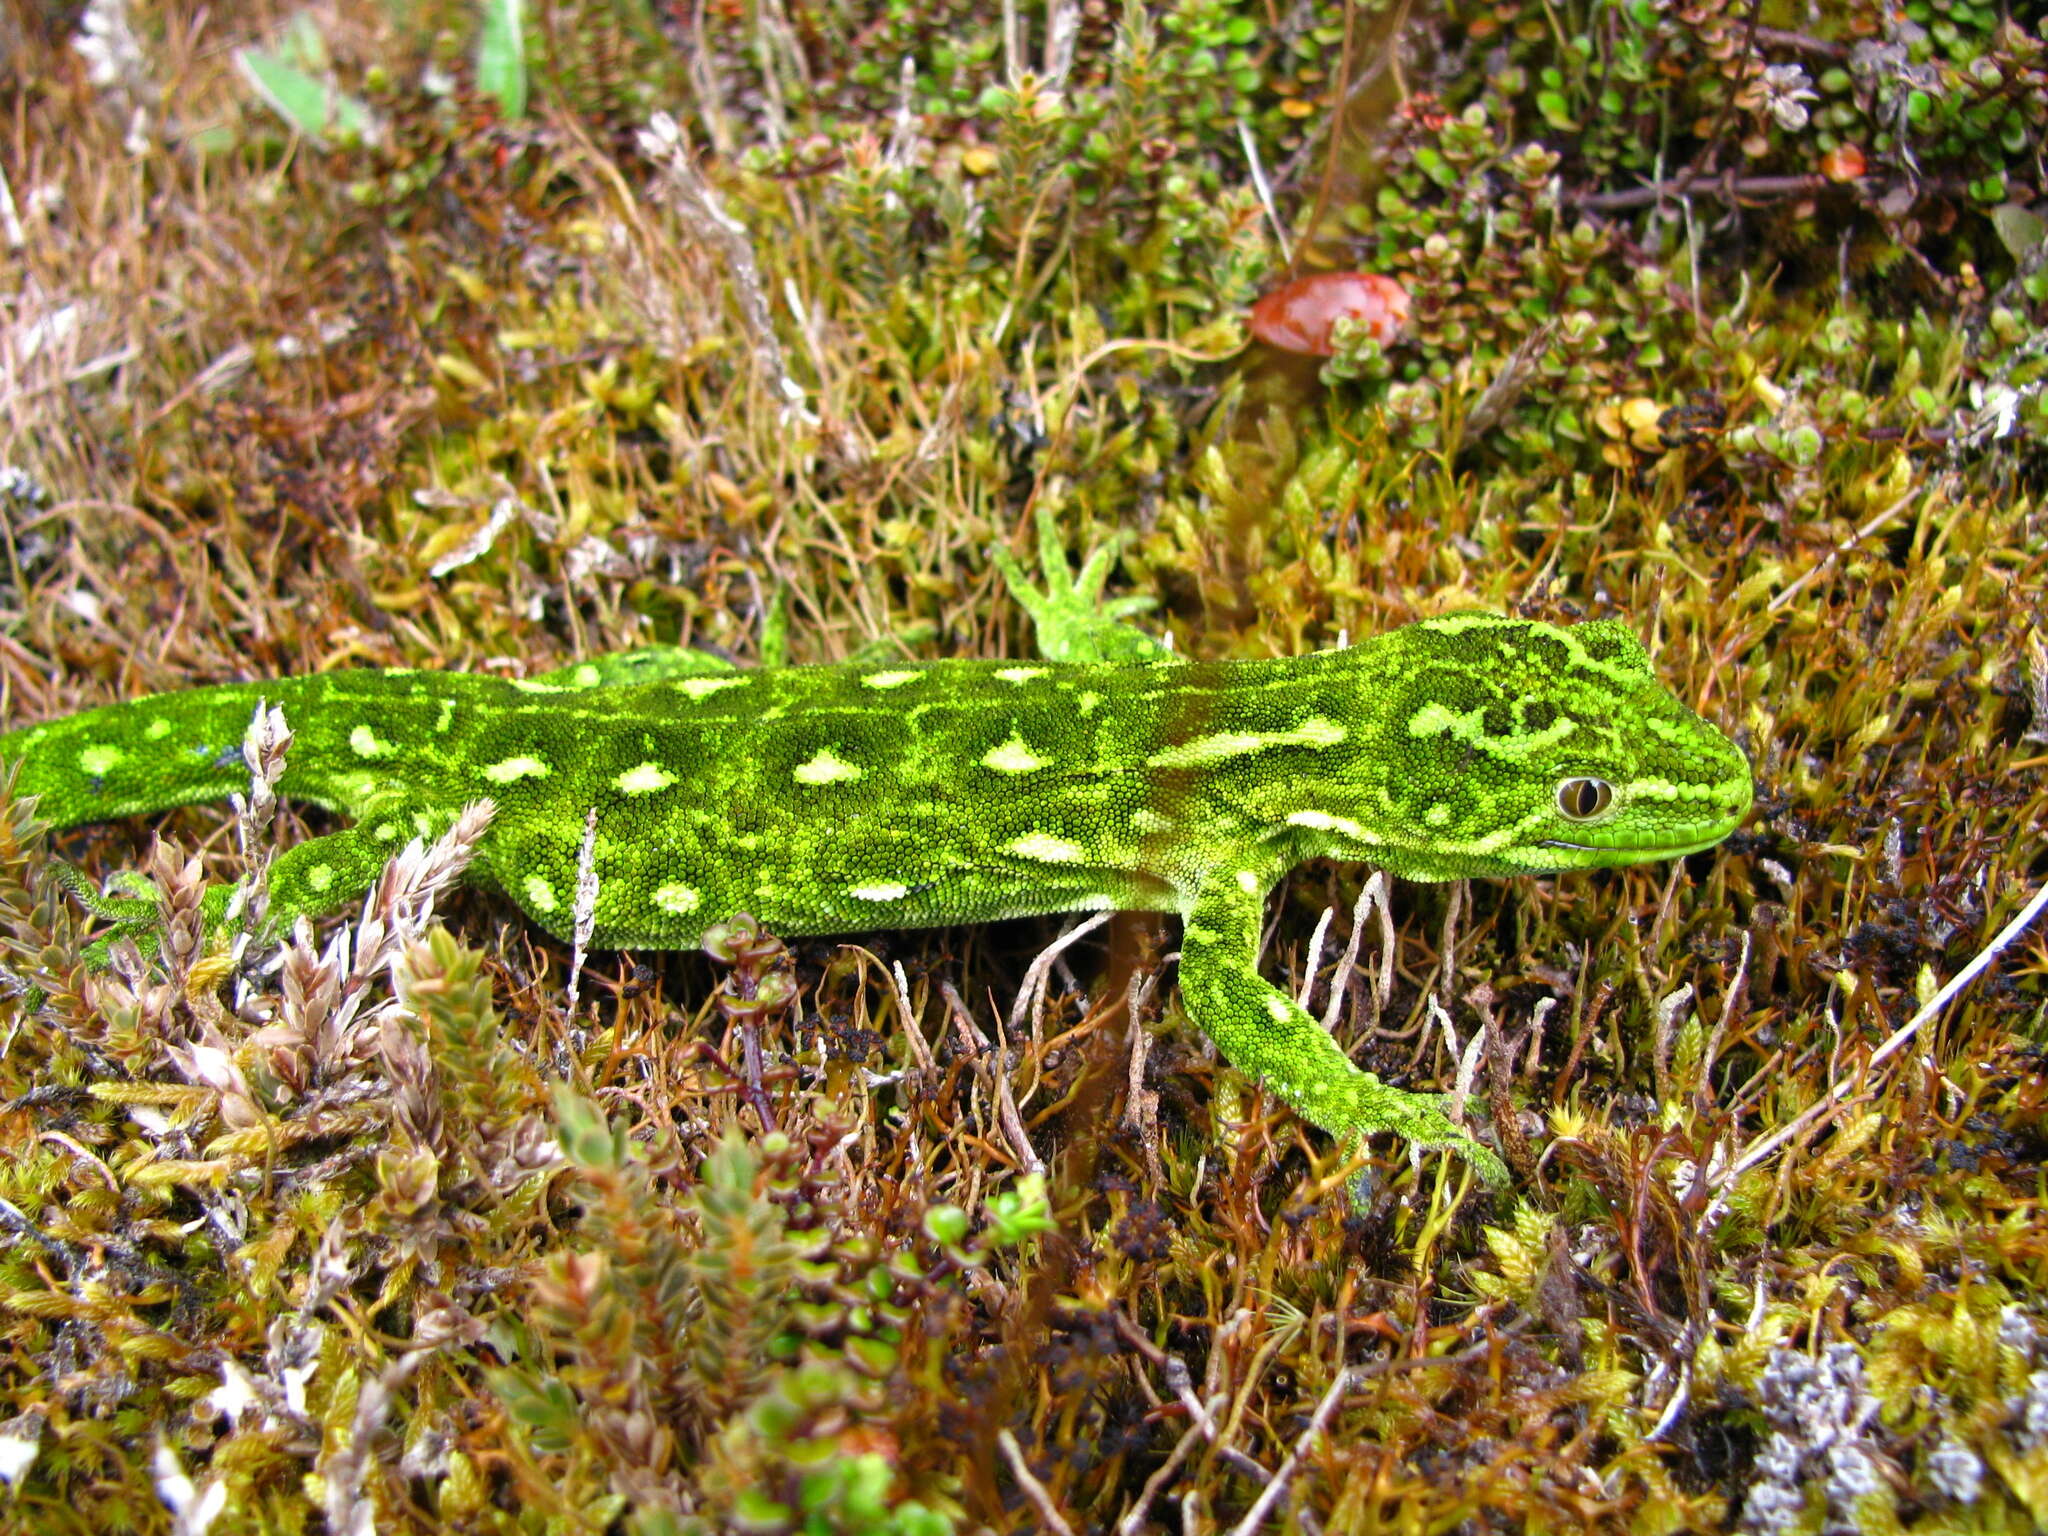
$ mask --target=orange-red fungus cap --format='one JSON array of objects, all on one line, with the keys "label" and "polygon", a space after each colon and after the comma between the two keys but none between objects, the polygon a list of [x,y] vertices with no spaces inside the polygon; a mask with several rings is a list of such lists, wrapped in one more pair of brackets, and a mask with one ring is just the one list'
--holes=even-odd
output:
[{"label": "orange-red fungus cap", "polygon": [[1409,298],[1403,286],[1393,278],[1371,273],[1344,272],[1310,274],[1295,278],[1256,300],[1250,312],[1249,326],[1254,335],[1270,345],[1293,352],[1319,356],[1333,355],[1332,330],[1339,319],[1363,320],[1374,338],[1384,344],[1400,333],[1409,313]]}]

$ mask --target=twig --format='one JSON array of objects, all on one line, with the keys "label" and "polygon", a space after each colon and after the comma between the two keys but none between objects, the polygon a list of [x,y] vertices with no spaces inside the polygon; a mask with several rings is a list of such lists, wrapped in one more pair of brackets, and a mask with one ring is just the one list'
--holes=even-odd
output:
[{"label": "twig", "polygon": [[901,961],[897,960],[892,963],[898,1005],[913,1060],[920,1072],[930,1072],[935,1064],[932,1053],[919,1027],[912,1006],[907,974]]},{"label": "twig", "polygon": [[1063,88],[1072,68],[1080,28],[1081,8],[1076,0],[1048,0],[1043,60],[1044,79],[1055,90]]},{"label": "twig", "polygon": [[991,1070],[998,1123],[1020,1165],[1027,1173],[1044,1173],[1046,1165],[1036,1154],[1010,1085],[1009,1041],[998,1022],[998,1051]]},{"label": "twig", "polygon": [[1612,978],[1602,978],[1590,1003],[1581,1010],[1575,1024],[1566,1062],[1557,1077],[1552,1094],[1553,1106],[1561,1105],[1565,1094],[1581,1062],[1586,1047],[1597,1028],[1601,1016],[1617,988]]},{"label": "twig", "polygon": [[1006,1428],[998,1432],[997,1441],[1019,1485],[1045,1525],[1059,1536],[1073,1536],[1072,1528],[1060,1513],[1047,1489],[1030,1471],[1023,1458],[1021,1449],[1011,1431]]},{"label": "twig", "polygon": [[[2048,881],[2044,881],[2024,908],[1976,957],[1873,1053],[1859,1077],[1868,1073],[1900,1050],[1957,995],[1987,970],[2000,954],[2016,940],[2048,906]],[[1754,1143],[1715,1180],[1717,1193],[1702,1224],[1710,1228],[1726,1204],[1725,1195],[1741,1176],[1816,1121],[1832,1113],[1850,1096],[1851,1086],[1847,1078],[1837,1078],[1823,1098],[1778,1129]]]},{"label": "twig", "polygon": [[1027,1010],[1031,1013],[1033,1043],[1039,1044],[1042,1031],[1042,1002],[1046,978],[1053,964],[1067,948],[1109,921],[1110,913],[1100,912],[1056,939],[1035,957],[1026,973],[1008,1018],[1008,1026],[1013,1035],[1019,1031]]},{"label": "twig", "polygon": [[1448,892],[1441,944],[1442,954],[1442,972],[1438,993],[1440,999],[1451,998],[1456,972],[1456,954],[1458,922],[1469,892],[1469,881],[1460,879],[1451,883]]},{"label": "twig", "polygon": [[1339,1373],[1314,1411],[1309,1424],[1246,1515],[1232,1531],[1232,1536],[1250,1536],[1264,1521],[1296,1472],[1311,1442],[1323,1431],[1345,1392],[1353,1385],[1353,1373],[1348,1370]]},{"label": "twig", "polygon": [[940,980],[940,993],[953,1017],[967,1056],[972,1059],[988,1053],[992,1048],[990,1043],[974,1023],[969,1009],[950,980]]},{"label": "twig", "polygon": [[1206,1421],[1228,1398],[1219,1393],[1207,1406],[1207,1414],[1196,1417],[1176,1443],[1166,1460],[1147,1481],[1138,1498],[1117,1526],[1117,1536],[1137,1536],[1146,1521],[1151,1506],[1170,1483],[1178,1469],[1198,1441],[1207,1433],[1213,1435],[1213,1427]]},{"label": "twig", "polygon": [[587,812],[584,835],[579,848],[575,897],[573,906],[572,961],[567,987],[568,1009],[573,1015],[578,1005],[580,980],[594,932],[596,907],[600,884],[595,868],[594,857],[598,816],[597,808],[593,805]]},{"label": "twig", "polygon": [[1887,527],[1915,496],[1915,492],[1908,492],[1880,511],[1863,525],[1844,543],[1838,546],[1819,562],[1797,578],[1771,600],[1765,610],[1767,614],[1775,614],[1805,587],[1838,562],[1842,555],[1851,551],[1868,538]]},{"label": "twig", "polygon": [[13,1230],[18,1237],[33,1240],[74,1268],[82,1265],[85,1256],[72,1244],[45,1232],[12,1202],[0,1197],[0,1225]]},{"label": "twig", "polygon": [[1128,984],[1125,1003],[1129,1038],[1128,1089],[1123,1123],[1138,1134],[1149,1177],[1156,1186],[1164,1182],[1164,1172],[1158,1148],[1158,1092],[1145,1087],[1145,1066],[1152,1040],[1141,1022],[1141,1012],[1156,991],[1162,973],[1154,969],[1134,971]]},{"label": "twig", "polygon": [[1653,1038],[1653,1081],[1660,1109],[1668,1108],[1673,1101],[1673,1085],[1671,1079],[1671,1058],[1674,1039],[1681,1026],[1680,1021],[1690,1007],[1694,996],[1694,987],[1686,982],[1673,992],[1658,1000],[1655,1007],[1656,1023]]},{"label": "twig", "polygon": [[1724,998],[1723,1008],[1703,1048],[1700,1067],[1700,1088],[1703,1095],[1712,1099],[1711,1074],[1731,1023],[1746,999],[1752,951],[1752,936],[1746,928],[1741,935],[1740,953],[1735,975]]},{"label": "twig", "polygon": [[[1674,195],[1683,196],[1705,169],[1707,162],[1718,150],[1732,110],[1740,90],[1735,84],[1728,84],[1702,154],[1681,176]],[[1740,55],[1745,66],[1754,62],[1757,31],[1764,0],[1751,0]]]},{"label": "twig", "polygon": [[[1296,1001],[1304,1012],[1308,1011],[1315,987],[1316,973],[1320,964],[1322,948],[1334,918],[1335,907],[1325,907],[1311,936],[1301,989]],[[1331,995],[1333,1002],[1337,995],[1334,988]]]},{"label": "twig", "polygon": [[1596,211],[1623,211],[1652,205],[1688,195],[1714,196],[1729,204],[1745,198],[1780,200],[1817,194],[1839,184],[1820,174],[1730,177],[1700,182],[1690,167],[1677,178],[1614,191],[1598,192],[1567,192],[1564,199],[1575,206]]},{"label": "twig", "polygon": [[686,216],[718,247],[724,257],[759,372],[781,399],[785,415],[816,426],[818,419],[805,405],[805,390],[789,373],[781,345],[774,331],[765,289],[746,226],[726,212],[716,193],[694,163],[679,126],[667,112],[656,112],[636,137],[642,152],[663,169]]},{"label": "twig", "polygon": [[1248,163],[1253,184],[1260,202],[1273,228],[1284,266],[1292,268],[1292,254],[1289,234],[1277,211],[1270,186],[1264,173],[1255,140],[1248,122],[1241,116],[1237,125],[1240,138]]},{"label": "twig", "polygon": [[19,218],[15,202],[3,168],[0,168],[0,237],[10,249],[19,250],[26,245],[26,233]]},{"label": "twig", "polygon": [[[1365,918],[1373,903],[1384,899],[1385,872],[1375,871],[1362,888],[1352,914],[1352,928],[1346,947],[1331,981],[1326,1007],[1321,1022],[1326,1031],[1333,1031],[1359,952]],[[1376,1001],[1375,1023],[1379,1006]]]},{"label": "twig", "polygon": [[1848,58],[1849,50],[1843,45],[1795,31],[1771,27],[1758,26],[1755,30],[1756,41],[1767,46],[1786,49],[1838,62]]}]

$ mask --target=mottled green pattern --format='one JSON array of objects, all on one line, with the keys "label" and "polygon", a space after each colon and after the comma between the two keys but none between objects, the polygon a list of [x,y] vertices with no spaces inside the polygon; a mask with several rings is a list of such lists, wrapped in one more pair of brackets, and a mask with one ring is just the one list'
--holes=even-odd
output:
[{"label": "mottled green pattern", "polygon": [[595,945],[679,948],[741,910],[788,936],[1109,908],[1172,911],[1186,916],[1182,987],[1191,1013],[1234,1064],[1263,1078],[1311,1121],[1343,1137],[1387,1127],[1497,1163],[1462,1139],[1427,1098],[1391,1090],[1354,1068],[1316,1023],[1257,974],[1262,898],[1288,867],[1318,855],[1360,860],[1427,880],[1631,863],[1710,847],[1736,826],[1750,803],[1750,771],[1733,745],[1661,687],[1634,635],[1615,622],[1559,627],[1474,613],[1415,624],[1346,650],[1267,662],[969,661],[735,671],[691,652],[632,652],[524,683],[465,673],[352,672],[204,689],[130,702],[0,737],[0,754],[25,759],[20,786],[60,826],[223,797],[247,780],[238,747],[258,699],[282,708],[296,736],[280,792],[346,814],[354,826],[286,852],[270,874],[275,922],[358,899],[387,855],[412,836],[441,831],[466,802],[489,797],[498,809],[472,868],[557,938],[573,932],[580,857],[594,818]]}]

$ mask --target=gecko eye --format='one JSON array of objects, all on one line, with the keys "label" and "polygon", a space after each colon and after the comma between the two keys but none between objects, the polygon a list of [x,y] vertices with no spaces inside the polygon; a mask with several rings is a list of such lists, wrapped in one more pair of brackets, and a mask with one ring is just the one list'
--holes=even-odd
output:
[{"label": "gecko eye", "polygon": [[1560,813],[1569,820],[1583,822],[1595,820],[1606,814],[1612,806],[1614,794],[1612,784],[1596,777],[1574,777],[1563,780],[1557,787],[1556,802]]}]

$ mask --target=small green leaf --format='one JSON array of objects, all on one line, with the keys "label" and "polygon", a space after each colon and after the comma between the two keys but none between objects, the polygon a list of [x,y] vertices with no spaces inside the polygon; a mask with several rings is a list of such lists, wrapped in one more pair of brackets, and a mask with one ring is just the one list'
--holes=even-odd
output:
[{"label": "small green leaf", "polygon": [[610,1126],[600,1107],[565,1084],[558,1084],[553,1092],[558,1142],[569,1161],[581,1167],[604,1171],[615,1171],[629,1165],[631,1156],[624,1128]]},{"label": "small green leaf", "polygon": [[516,121],[523,117],[527,100],[528,82],[522,0],[485,0],[478,38],[476,64],[478,91],[496,101],[506,121]]},{"label": "small green leaf", "polygon": [[1990,216],[1996,232],[2009,253],[2017,260],[2027,256],[2048,242],[2048,222],[2032,210],[2018,203],[2006,203],[1992,210]]},{"label": "small green leaf", "polygon": [[301,134],[314,141],[371,142],[379,136],[379,122],[364,103],[342,91],[331,79],[311,74],[287,61],[285,48],[275,52],[246,48],[235,51],[235,63],[245,79],[276,113]]},{"label": "small green leaf", "polygon": [[1044,1175],[1035,1173],[1021,1176],[1015,1190],[997,1194],[988,1203],[990,1238],[995,1248],[1015,1247],[1035,1233],[1057,1229],[1046,1195]]},{"label": "small green leaf", "polygon": [[1571,114],[1566,99],[1559,91],[1539,91],[1536,98],[1538,110],[1550,125],[1561,130],[1575,130],[1577,125]]},{"label": "small green leaf", "polygon": [[279,38],[277,56],[285,64],[313,75],[327,75],[331,70],[331,59],[317,22],[309,10],[296,12],[286,24]]},{"label": "small green leaf", "polygon": [[516,1366],[485,1372],[486,1381],[502,1402],[511,1419],[528,1431],[533,1449],[542,1454],[562,1454],[574,1444],[584,1413],[571,1389],[556,1376],[538,1377]]},{"label": "small green leaf", "polygon": [[734,1504],[731,1518],[736,1529],[748,1532],[778,1532],[788,1529],[794,1513],[787,1505],[777,1502],[760,1490],[748,1489],[741,1492]]}]

